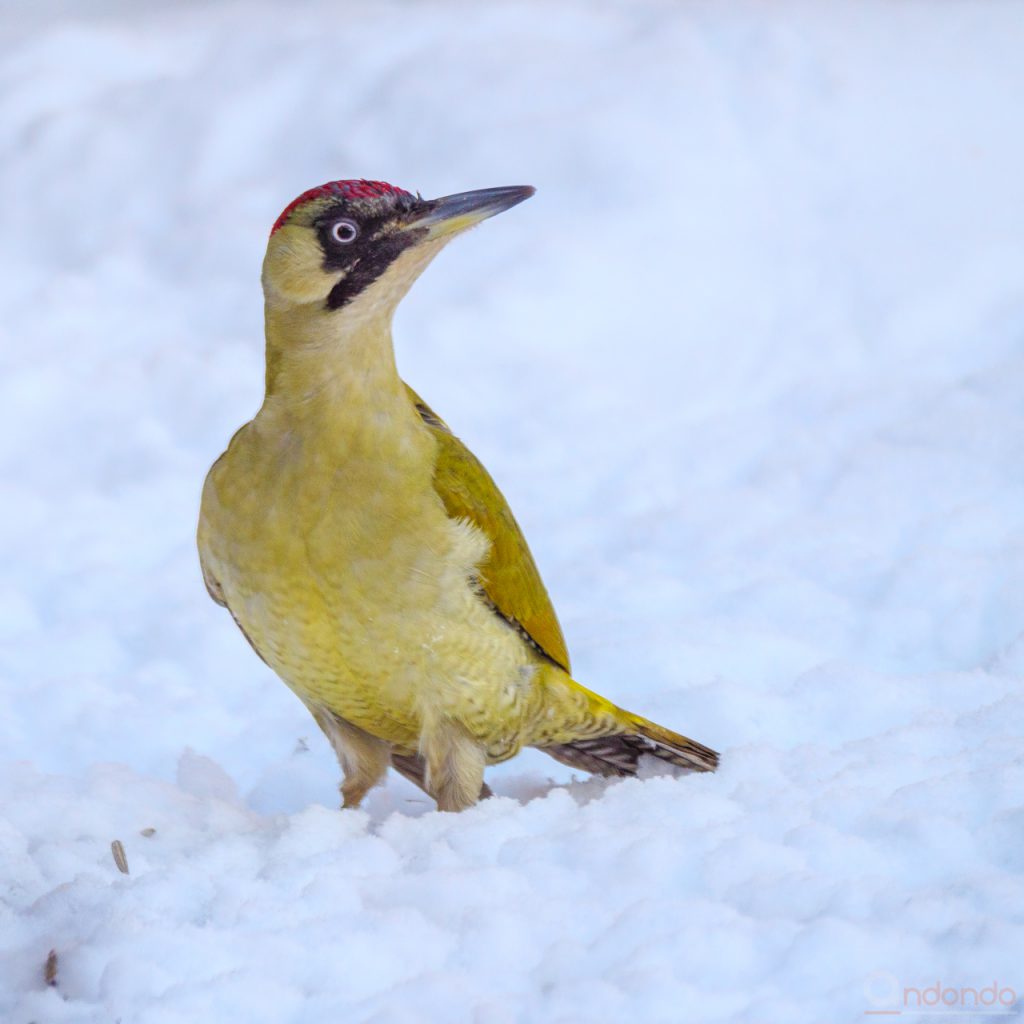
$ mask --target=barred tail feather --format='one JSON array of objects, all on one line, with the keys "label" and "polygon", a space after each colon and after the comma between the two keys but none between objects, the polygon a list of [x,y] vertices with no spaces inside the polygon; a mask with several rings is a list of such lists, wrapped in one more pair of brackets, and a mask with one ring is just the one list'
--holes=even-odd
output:
[{"label": "barred tail feather", "polygon": [[633,776],[637,774],[640,758],[644,755],[651,755],[675,766],[691,771],[714,771],[719,765],[719,753],[703,745],[638,716],[629,715],[628,719],[629,731],[608,735],[581,739],[566,743],[542,747],[543,751],[564,764],[603,776]]}]

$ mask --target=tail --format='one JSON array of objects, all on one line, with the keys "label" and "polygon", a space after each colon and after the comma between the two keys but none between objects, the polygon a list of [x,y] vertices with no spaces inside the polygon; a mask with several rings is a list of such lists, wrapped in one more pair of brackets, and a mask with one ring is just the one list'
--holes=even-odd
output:
[{"label": "tail", "polygon": [[719,756],[717,752],[697,742],[638,716],[623,712],[622,716],[626,729],[621,733],[585,738],[540,748],[555,759],[572,767],[603,776],[636,776],[641,756],[650,755],[680,768],[702,772],[714,771],[719,765]]}]

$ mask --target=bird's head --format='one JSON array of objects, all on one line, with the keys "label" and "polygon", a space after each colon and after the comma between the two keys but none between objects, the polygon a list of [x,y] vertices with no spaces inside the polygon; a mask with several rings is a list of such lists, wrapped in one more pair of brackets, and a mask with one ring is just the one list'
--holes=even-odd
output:
[{"label": "bird's head", "polygon": [[263,285],[268,304],[277,307],[315,307],[327,312],[347,311],[352,316],[389,315],[416,278],[435,255],[454,235],[530,197],[534,188],[519,186],[470,191],[429,201],[386,183],[362,180],[340,180],[308,190],[287,206],[272,228],[263,267]]}]

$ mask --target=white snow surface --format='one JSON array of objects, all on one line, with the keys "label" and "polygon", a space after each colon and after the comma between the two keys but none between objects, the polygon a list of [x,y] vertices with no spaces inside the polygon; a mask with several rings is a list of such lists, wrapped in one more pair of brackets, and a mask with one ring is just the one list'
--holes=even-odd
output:
[{"label": "white snow surface", "polygon": [[[907,988],[999,985],[998,1011],[1016,1015],[1024,985],[1024,202],[1024,5],[1015,1],[747,3],[739,1],[311,3],[6,3],[0,40],[3,228],[0,331],[0,1018],[5,1024],[237,1022],[837,1022],[908,1002]],[[498,796],[460,815],[441,814],[403,779],[392,779],[354,813],[337,810],[337,765],[312,720],[204,592],[192,539],[204,471],[261,401],[261,262],[268,226],[294,194],[330,178],[365,176],[433,194],[530,182],[537,197],[454,243],[417,284],[395,321],[400,369],[490,467],[524,526],[567,631],[577,677],[599,692],[723,751],[718,775],[589,781],[533,751],[488,773]],[[123,842],[130,874],[115,867],[111,841]]]}]

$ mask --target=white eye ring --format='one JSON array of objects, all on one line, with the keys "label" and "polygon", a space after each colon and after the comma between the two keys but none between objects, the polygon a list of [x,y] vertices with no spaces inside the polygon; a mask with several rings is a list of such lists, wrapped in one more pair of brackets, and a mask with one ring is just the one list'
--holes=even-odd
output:
[{"label": "white eye ring", "polygon": [[347,219],[342,219],[337,221],[331,226],[330,233],[333,240],[341,244],[350,244],[358,237],[359,231],[359,227],[354,221]]}]

